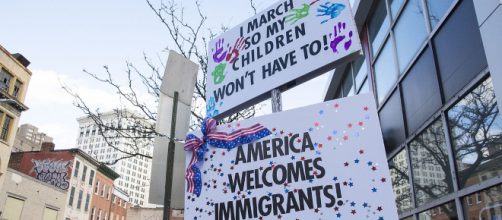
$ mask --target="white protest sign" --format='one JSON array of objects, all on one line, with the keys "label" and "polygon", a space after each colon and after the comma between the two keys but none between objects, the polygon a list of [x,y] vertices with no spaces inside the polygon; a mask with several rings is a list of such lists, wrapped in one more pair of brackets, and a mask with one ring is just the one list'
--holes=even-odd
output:
[{"label": "white protest sign", "polygon": [[[393,220],[398,219],[394,196],[378,117],[373,96],[368,94],[336,100],[297,109],[218,126],[216,131],[230,132],[252,126],[258,123],[270,130],[272,134],[257,141],[229,150],[209,147],[199,167],[202,173],[202,189],[199,197],[191,193],[185,193],[185,219],[353,219]],[[186,161],[190,161],[192,153],[188,151]]]},{"label": "white protest sign", "polygon": [[271,90],[285,84],[302,76],[315,76],[328,70],[338,61],[342,62],[345,58],[361,49],[359,38],[348,0],[282,0],[267,9],[214,39],[209,44],[209,58],[207,80],[207,112],[210,117],[228,115],[234,111],[252,104],[252,100],[259,97]]}]

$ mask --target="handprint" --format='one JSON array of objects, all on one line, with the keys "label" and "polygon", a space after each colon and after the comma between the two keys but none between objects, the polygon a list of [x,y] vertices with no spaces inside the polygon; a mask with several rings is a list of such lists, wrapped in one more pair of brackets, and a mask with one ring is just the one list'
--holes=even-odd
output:
[{"label": "handprint", "polygon": [[320,12],[316,15],[319,17],[326,16],[330,17],[327,19],[322,21],[321,24],[323,24],[330,20],[335,18],[340,14],[343,9],[345,9],[345,5],[336,3],[327,2],[323,4],[317,10],[317,12]]},{"label": "handprint", "polygon": [[224,81],[225,77],[225,76],[224,72],[227,64],[225,63],[220,63],[220,64],[216,66],[212,73],[213,79],[214,84],[216,85]]},{"label": "handprint", "polygon": [[[332,47],[333,53],[338,53],[338,46],[346,37],[346,35],[341,33],[344,32],[346,28],[346,23],[344,22],[338,22],[338,24],[334,26],[334,37],[330,44],[331,49]],[[352,31],[349,31],[348,35],[348,39],[345,41],[344,46],[345,50],[348,50],[350,47],[352,43],[352,40],[351,40],[353,33]]]},{"label": "handprint", "polygon": [[308,16],[309,15],[310,5],[304,3],[302,8],[300,8],[292,9],[292,13],[286,16],[285,17],[285,22],[292,24],[301,19]]},{"label": "handprint", "polygon": [[227,61],[230,63],[234,63],[238,57],[239,55],[239,51],[244,48],[245,44],[244,38],[243,37],[239,37],[236,41],[233,47],[229,47],[231,48],[227,51],[229,52],[226,57],[226,61]]},{"label": "handprint", "polygon": [[223,61],[227,55],[227,52],[223,50],[224,43],[224,39],[220,39],[215,43],[217,44],[215,46],[216,50],[213,55],[213,58],[214,62],[219,63]]}]

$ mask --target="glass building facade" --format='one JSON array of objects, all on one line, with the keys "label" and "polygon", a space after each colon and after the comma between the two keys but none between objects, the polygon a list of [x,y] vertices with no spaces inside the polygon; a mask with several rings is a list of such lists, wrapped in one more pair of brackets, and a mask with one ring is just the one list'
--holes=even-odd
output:
[{"label": "glass building facade", "polygon": [[373,1],[355,0],[353,8],[360,31],[364,55],[341,68],[336,69],[326,96],[326,100],[371,92],[377,102],[384,140],[400,219],[437,220],[451,219],[480,220],[502,220],[502,118],[497,102],[496,89],[502,90],[501,82],[496,83],[489,68],[475,5],[484,0],[377,0]]}]

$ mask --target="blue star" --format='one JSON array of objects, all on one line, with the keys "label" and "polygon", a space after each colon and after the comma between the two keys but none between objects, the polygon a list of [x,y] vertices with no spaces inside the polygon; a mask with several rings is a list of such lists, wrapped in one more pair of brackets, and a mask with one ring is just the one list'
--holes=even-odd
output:
[{"label": "blue star", "polygon": [[366,164],[368,164],[368,166],[372,166],[373,163],[370,161]]},{"label": "blue star", "polygon": [[348,183],[349,186],[352,187],[353,187],[353,182]]},{"label": "blue star", "polygon": [[338,133],[337,130],[333,130],[332,134],[335,135]]},{"label": "blue star", "polygon": [[377,192],[377,188],[374,187],[370,190],[372,190],[372,192]]},{"label": "blue star", "polygon": [[284,192],[287,193],[290,191],[287,189],[285,189]]},{"label": "blue star", "polygon": [[320,110],[319,113],[320,114],[322,115],[324,112],[323,110]]},{"label": "blue star", "polygon": [[269,197],[273,195],[270,191],[268,194]]},{"label": "blue star", "polygon": [[313,181],[313,179],[309,179],[309,182],[312,183]]},{"label": "blue star", "polygon": [[307,129],[310,131],[308,132],[312,132],[314,129],[312,128]]},{"label": "blue star", "polygon": [[341,218],[341,214],[339,213],[336,214],[337,218]]},{"label": "blue star", "polygon": [[384,220],[384,218],[380,216],[378,220]]},{"label": "blue star", "polygon": [[251,193],[251,191],[248,191],[247,194],[250,195]]},{"label": "blue star", "polygon": [[359,159],[356,159],[355,158],[354,163],[358,164],[356,163],[359,163]]},{"label": "blue star", "polygon": [[237,196],[233,196],[233,199],[236,200],[237,198]]},{"label": "blue star", "polygon": [[339,180],[338,179],[336,176],[332,179],[335,181]]},{"label": "blue star", "polygon": [[295,160],[295,156],[291,156],[291,159],[294,160]]},{"label": "blue star", "polygon": [[273,165],[273,161],[270,161],[269,164],[272,165]]},{"label": "blue star", "polygon": [[353,207],[357,204],[354,202],[352,202],[349,204]]},{"label": "blue star", "polygon": [[368,205],[365,201],[365,203],[363,203],[363,207],[366,207],[364,208],[368,207]]}]

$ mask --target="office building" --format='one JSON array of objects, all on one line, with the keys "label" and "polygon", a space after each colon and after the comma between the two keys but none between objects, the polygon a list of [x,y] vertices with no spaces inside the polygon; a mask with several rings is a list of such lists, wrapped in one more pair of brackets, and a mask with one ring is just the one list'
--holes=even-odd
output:
[{"label": "office building", "polygon": [[[126,119],[135,114],[127,111],[119,113],[113,111],[101,114],[101,119],[106,128],[100,128],[90,117],[82,117],[78,119],[80,129],[77,141],[77,147],[90,155],[100,162],[109,163],[111,168],[122,176],[115,181],[116,187],[127,193],[132,205],[147,206],[151,206],[148,202],[149,183],[151,167],[151,159],[140,156],[127,157],[129,156],[123,152],[137,152],[141,154],[151,156],[153,152],[153,143],[145,140],[135,140],[132,138],[126,138],[122,136],[115,137],[117,131],[109,128],[130,128],[137,123],[154,126],[143,120],[133,122]],[[132,132],[133,129],[122,129],[122,133]],[[113,137],[104,139],[102,132],[108,137]],[[129,115],[124,118],[123,115]],[[139,149],[133,149],[138,146]]]},{"label": "office building", "polygon": [[376,1],[350,0],[359,31],[364,55],[336,69],[329,79],[329,86],[325,95],[325,101],[369,92],[373,93],[377,103],[400,219],[422,219],[426,220],[447,219],[502,219],[502,117],[499,110],[502,106],[502,24],[502,2],[498,0],[380,0]]},{"label": "office building", "polygon": [[25,99],[28,85],[32,74],[30,70],[27,67],[30,63],[25,57],[20,54],[12,54],[0,45],[0,129],[0,183],[0,189],[2,186],[5,178],[4,175],[6,173],[12,147],[14,143],[15,135],[21,113],[29,108],[23,104]]},{"label": "office building", "polygon": [[44,133],[39,131],[37,127],[30,124],[22,124],[17,130],[14,143],[12,150],[13,152],[30,151],[39,151],[43,142],[53,142],[53,138]]}]

